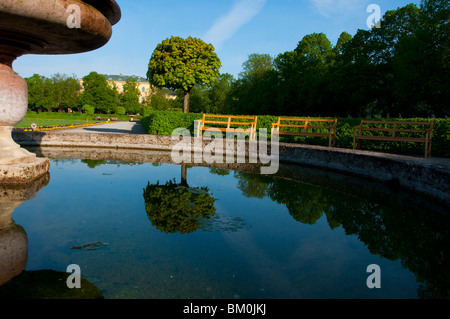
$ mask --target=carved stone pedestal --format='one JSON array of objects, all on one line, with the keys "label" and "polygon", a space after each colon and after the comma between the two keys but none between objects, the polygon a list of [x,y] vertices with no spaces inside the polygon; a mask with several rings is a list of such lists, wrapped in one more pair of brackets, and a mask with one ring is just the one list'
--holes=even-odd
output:
[{"label": "carved stone pedestal", "polygon": [[48,159],[42,158],[38,158],[33,154],[22,148],[13,141],[11,134],[13,127],[22,121],[26,114],[27,110],[27,84],[20,76],[16,75],[9,65],[0,64],[0,183],[15,184],[28,183],[47,173],[50,167],[50,163]]}]

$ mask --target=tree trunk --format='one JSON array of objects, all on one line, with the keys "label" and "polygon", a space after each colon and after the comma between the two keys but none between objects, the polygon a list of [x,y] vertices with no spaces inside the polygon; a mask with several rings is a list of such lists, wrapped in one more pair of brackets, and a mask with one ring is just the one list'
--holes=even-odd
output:
[{"label": "tree trunk", "polygon": [[183,111],[185,114],[189,113],[189,107],[190,93],[189,91],[185,91],[184,100]]}]

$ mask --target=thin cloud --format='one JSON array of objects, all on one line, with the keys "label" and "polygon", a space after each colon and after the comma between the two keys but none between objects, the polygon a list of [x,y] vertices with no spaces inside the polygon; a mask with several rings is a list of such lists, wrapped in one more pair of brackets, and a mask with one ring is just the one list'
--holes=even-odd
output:
[{"label": "thin cloud", "polygon": [[268,0],[237,0],[228,14],[218,19],[215,23],[208,31],[203,38],[206,42],[211,43],[218,49],[222,48],[223,43],[229,39],[243,26],[252,20],[256,16],[259,14],[266,4]]},{"label": "thin cloud", "polygon": [[340,15],[344,13],[344,12],[349,13],[360,7],[361,3],[361,0],[310,0],[315,9],[322,15],[326,17],[330,17],[336,15]]}]

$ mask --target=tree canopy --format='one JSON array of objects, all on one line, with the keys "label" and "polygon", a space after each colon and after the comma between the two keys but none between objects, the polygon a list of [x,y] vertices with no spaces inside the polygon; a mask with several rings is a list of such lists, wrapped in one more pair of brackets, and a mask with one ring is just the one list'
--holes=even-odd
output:
[{"label": "tree canopy", "polygon": [[80,97],[81,105],[89,105],[94,106],[97,112],[106,113],[113,111],[118,102],[119,96],[116,88],[109,85],[106,78],[102,75],[96,72],[92,72],[83,78],[83,85],[84,89]]},{"label": "tree canopy", "polygon": [[79,83],[75,76],[70,77],[67,75],[58,73],[49,78],[37,74],[25,79],[28,86],[28,100],[29,110],[38,111],[62,110],[70,108],[76,108],[78,105],[78,98],[81,88]]},{"label": "tree canopy", "polygon": [[139,83],[137,81],[135,77],[128,77],[123,87],[123,92],[119,95],[120,101],[119,106],[124,108],[126,113],[131,114],[135,114],[140,112],[140,107],[141,107],[139,99],[140,95],[139,87]]},{"label": "tree canopy", "polygon": [[153,85],[160,88],[164,87],[176,90],[181,89],[184,93],[184,105],[183,109],[185,113],[189,113],[189,94],[195,85],[205,84],[209,84],[218,77],[221,63],[218,57],[214,51],[213,45],[207,44],[200,39],[191,37],[186,39],[172,36],[161,43],[157,45],[150,60],[147,75],[149,82]]},{"label": "tree canopy", "polygon": [[[314,33],[304,36],[293,50],[281,53],[273,58],[267,54],[251,54],[242,66],[243,70],[236,79],[230,80],[222,113],[251,114],[335,117],[372,117],[380,115],[384,117],[444,117],[450,115],[450,31],[449,23],[450,5],[449,0],[422,0],[420,6],[411,4],[386,12],[381,21],[381,27],[368,30],[358,30],[353,36],[346,32],[342,32],[336,43],[332,44],[324,33]],[[195,93],[198,98],[193,99],[193,109],[207,111],[206,103],[209,88],[198,86]]]}]

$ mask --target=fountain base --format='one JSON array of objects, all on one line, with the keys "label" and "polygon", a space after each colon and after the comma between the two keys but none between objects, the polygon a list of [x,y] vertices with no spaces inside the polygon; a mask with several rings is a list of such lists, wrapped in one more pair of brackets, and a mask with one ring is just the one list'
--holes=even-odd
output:
[{"label": "fountain base", "polygon": [[18,164],[2,165],[0,163],[0,184],[25,184],[30,183],[48,173],[50,167],[50,163],[49,159],[45,158],[39,158],[36,157],[32,158],[28,158],[27,162],[17,163]]},{"label": "fountain base", "polygon": [[21,122],[27,113],[28,95],[27,85],[24,79],[17,75],[11,67],[12,61],[1,63],[6,60],[5,55],[0,55],[0,184],[25,184],[31,182],[47,173],[50,167],[50,161],[47,159],[42,159],[22,148],[12,140],[11,133],[15,125]]}]

